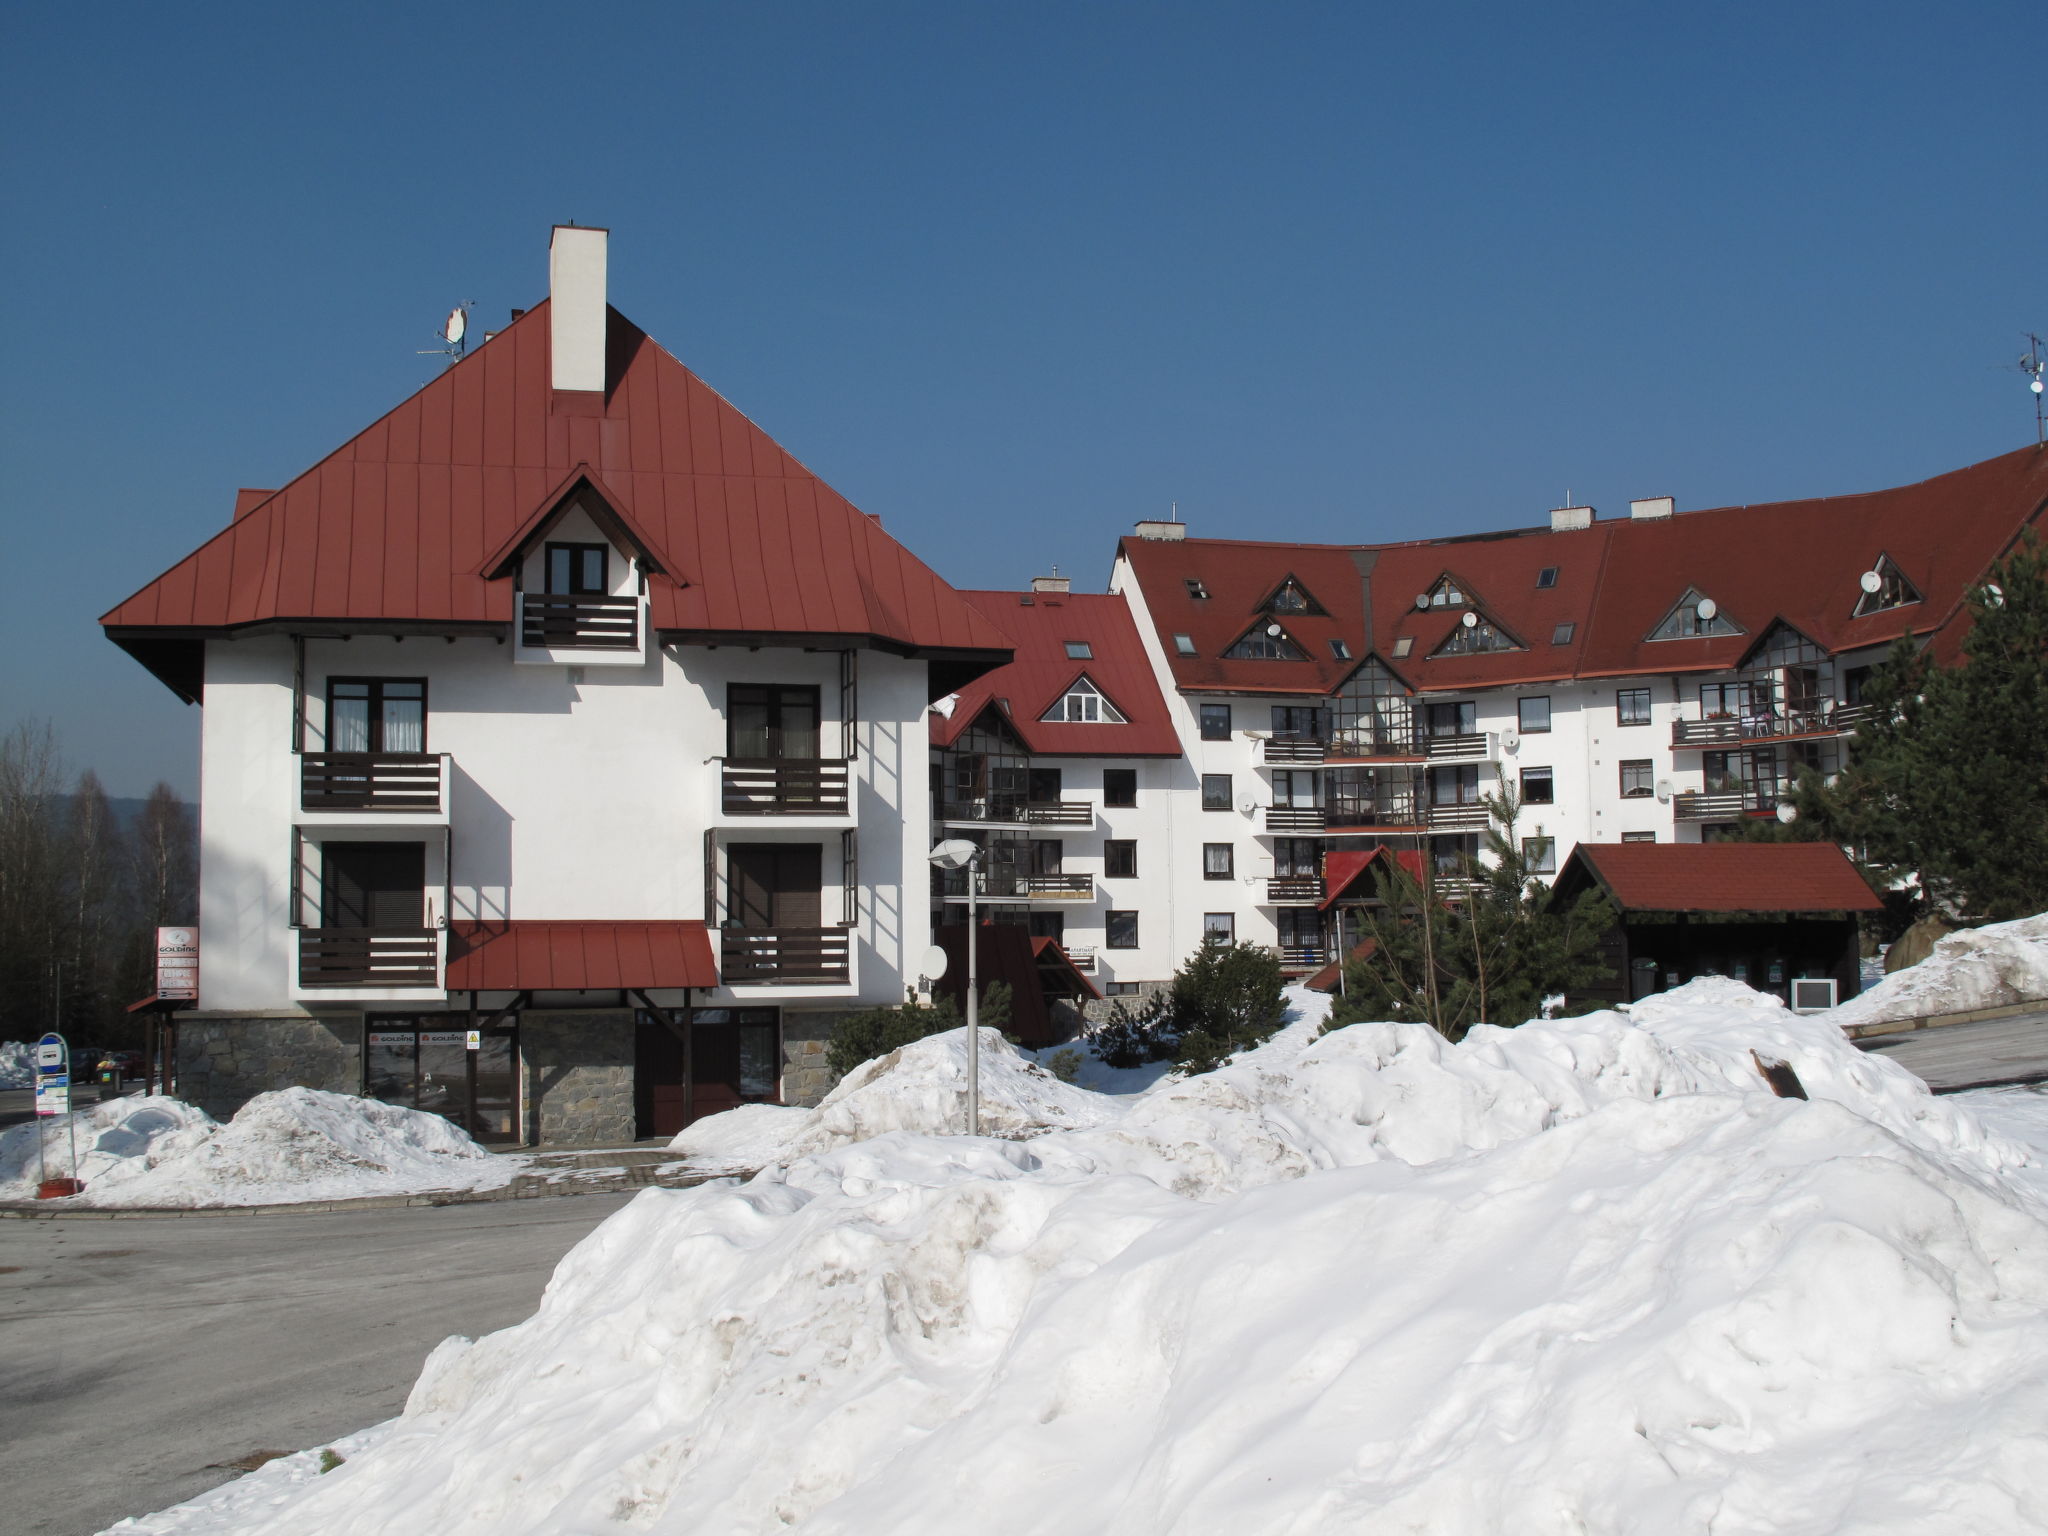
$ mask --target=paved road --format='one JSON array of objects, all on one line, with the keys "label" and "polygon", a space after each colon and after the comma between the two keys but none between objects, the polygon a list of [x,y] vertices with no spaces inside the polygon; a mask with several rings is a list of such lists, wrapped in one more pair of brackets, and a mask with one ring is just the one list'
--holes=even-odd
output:
[{"label": "paved road", "polygon": [[262,1449],[293,1451],[321,1444],[398,1412],[427,1352],[445,1336],[489,1332],[530,1315],[559,1256],[630,1196],[594,1195],[478,1205],[343,1212],[110,1220],[0,1221],[0,1526],[11,1536],[88,1536],[117,1520],[190,1498],[232,1475],[212,1466]]},{"label": "paved road", "polygon": [[1857,1042],[1863,1049],[1888,1056],[1912,1071],[1940,1093],[1972,1086],[2048,1080],[2048,1013],[2038,1013],[1886,1036],[1878,1036]]}]

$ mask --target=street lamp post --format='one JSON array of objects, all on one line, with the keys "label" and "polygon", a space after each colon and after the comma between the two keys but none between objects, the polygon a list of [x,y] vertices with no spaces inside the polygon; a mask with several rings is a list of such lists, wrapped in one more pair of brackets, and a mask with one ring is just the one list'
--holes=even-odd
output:
[{"label": "street lamp post", "polygon": [[971,1137],[979,1134],[978,1007],[978,953],[977,902],[978,866],[984,850],[963,838],[940,842],[928,855],[929,861],[942,869],[965,870],[967,902],[967,951],[966,996],[967,1064],[967,1132]]}]

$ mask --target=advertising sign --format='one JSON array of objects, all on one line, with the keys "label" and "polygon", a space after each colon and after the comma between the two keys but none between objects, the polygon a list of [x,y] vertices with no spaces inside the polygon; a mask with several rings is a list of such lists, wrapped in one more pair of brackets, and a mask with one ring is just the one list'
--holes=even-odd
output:
[{"label": "advertising sign", "polygon": [[164,1000],[198,1000],[199,932],[194,927],[169,926],[157,928],[157,996]]}]

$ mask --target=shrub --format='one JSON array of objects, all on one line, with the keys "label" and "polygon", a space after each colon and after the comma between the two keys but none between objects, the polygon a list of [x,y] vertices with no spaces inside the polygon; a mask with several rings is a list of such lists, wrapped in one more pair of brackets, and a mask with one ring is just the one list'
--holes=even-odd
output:
[{"label": "shrub", "polygon": [[1121,998],[1112,1001],[1109,1018],[1087,1038],[1097,1058],[1112,1068],[1130,1069],[1152,1061],[1171,1059],[1177,1048],[1177,1040],[1167,1020],[1168,997],[1161,992],[1134,1010]]},{"label": "shrub", "polygon": [[[909,993],[901,1007],[878,1007],[850,1015],[833,1028],[827,1044],[827,1065],[835,1075],[842,1078],[858,1066],[927,1036],[963,1027],[964,1021],[958,1006],[950,996],[941,995],[930,1005],[920,1003]],[[1012,991],[1007,982],[993,981],[984,988],[977,1014],[977,1026],[1001,1030],[1009,1023]]]},{"label": "shrub", "polygon": [[1261,946],[1209,938],[1175,974],[1168,996],[1168,1007],[1179,1045],[1177,1064],[1190,1074],[1211,1071],[1235,1052],[1262,1042],[1278,1028],[1286,1009],[1278,956]]},{"label": "shrub", "polygon": [[1046,1068],[1058,1080],[1065,1083],[1074,1083],[1078,1078],[1082,1062],[1081,1054],[1070,1047],[1055,1051],[1045,1063]]}]

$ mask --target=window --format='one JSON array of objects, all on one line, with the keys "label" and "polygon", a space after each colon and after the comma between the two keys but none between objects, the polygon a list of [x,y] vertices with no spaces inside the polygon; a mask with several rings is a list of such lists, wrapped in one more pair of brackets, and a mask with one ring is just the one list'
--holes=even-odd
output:
[{"label": "window", "polygon": [[1476,612],[1468,611],[1464,617],[1474,622],[1457,624],[1445,640],[1432,655],[1436,657],[1518,650],[1524,648],[1489,621],[1479,618]]},{"label": "window", "polygon": [[1750,681],[1721,684],[1702,684],[1699,689],[1702,719],[1749,717],[1757,713],[1755,691]]},{"label": "window", "polygon": [[727,756],[732,759],[816,760],[819,755],[820,690],[816,686],[732,685],[728,687],[727,720]]},{"label": "window", "polygon": [[1044,768],[1032,767],[1027,770],[1027,798],[1030,803],[1058,803],[1062,797],[1062,770],[1057,768]]},{"label": "window", "polygon": [[1104,769],[1103,774],[1104,805],[1111,807],[1134,807],[1137,802],[1136,769]]},{"label": "window", "polygon": [[1295,577],[1289,575],[1275,591],[1264,606],[1267,611],[1281,613],[1323,614],[1327,611],[1306,590]]},{"label": "window", "polygon": [[1446,574],[1429,590],[1427,606],[1432,608],[1453,607],[1462,606],[1466,600],[1458,585]]},{"label": "window", "polygon": [[1202,810],[1207,811],[1227,811],[1232,809],[1232,795],[1231,774],[1203,774],[1201,778]]},{"label": "window", "polygon": [[1413,647],[1413,636],[1400,636],[1395,640],[1391,654],[1394,659],[1402,659],[1408,657]]},{"label": "window", "polygon": [[1277,706],[1272,706],[1271,723],[1275,737],[1290,740],[1320,740],[1324,738],[1326,715],[1321,706]]},{"label": "window", "polygon": [[1111,909],[1105,913],[1105,947],[1113,949],[1134,949],[1139,947],[1138,913],[1134,910],[1121,910]]},{"label": "window", "polygon": [[1085,674],[1071,684],[1066,693],[1039,718],[1046,723],[1125,723],[1124,717]]},{"label": "window", "polygon": [[1476,734],[1476,701],[1458,701],[1446,703],[1430,703],[1426,705],[1426,726],[1428,737],[1435,738]]},{"label": "window", "polygon": [[1204,843],[1203,848],[1203,877],[1208,880],[1228,880],[1234,878],[1234,845],[1227,843]]},{"label": "window", "polygon": [[1524,805],[1554,804],[1554,788],[1553,769],[1549,767],[1526,767],[1521,770],[1521,800]]},{"label": "window", "polygon": [[1183,657],[1193,657],[1197,655],[1195,643],[1190,635],[1183,633],[1175,633],[1173,637],[1176,653]]},{"label": "window", "polygon": [[1340,638],[1331,638],[1328,642],[1333,658],[1337,660],[1347,660],[1352,657],[1347,642]]},{"label": "window", "polygon": [[1535,584],[1538,589],[1549,589],[1555,586],[1560,568],[1553,566],[1548,566],[1541,569],[1538,573]]},{"label": "window", "polygon": [[1656,839],[1655,831],[1635,831],[1633,832],[1624,832],[1621,837],[1622,843],[1654,843]]},{"label": "window", "polygon": [[1535,874],[1549,874],[1555,872],[1555,838],[1545,836],[1524,838],[1522,842],[1523,861],[1528,871]]},{"label": "window", "polygon": [[1647,688],[1625,688],[1617,691],[1617,725],[1622,726],[1646,726],[1651,724],[1651,691]]},{"label": "window", "polygon": [[1308,770],[1278,770],[1271,775],[1275,806],[1313,807],[1316,802],[1315,798],[1316,772]]},{"label": "window", "polygon": [[1666,640],[1735,635],[1745,632],[1720,611],[1716,603],[1693,588],[1689,588],[1649,636],[1649,640]]},{"label": "window", "polygon": [[1232,715],[1231,706],[1227,704],[1202,704],[1200,708],[1200,735],[1202,740],[1221,741],[1230,739],[1232,727]]},{"label": "window", "polygon": [[1225,943],[1234,942],[1234,914],[1226,913],[1205,913],[1203,921],[1204,940]]},{"label": "window", "polygon": [[1184,578],[1184,583],[1187,593],[1192,599],[1203,600],[1208,598],[1210,594],[1201,580],[1194,578]]},{"label": "window", "polygon": [[1870,666],[1848,667],[1843,674],[1844,702],[1850,705],[1858,705],[1864,702],[1874,669]]},{"label": "window", "polygon": [[1137,874],[1137,844],[1135,840],[1112,840],[1104,842],[1104,878],[1135,878]]},{"label": "window", "polygon": [[1243,659],[1297,661],[1306,659],[1303,653],[1276,623],[1256,628],[1248,632],[1224,652],[1225,659]]},{"label": "window", "polygon": [[425,679],[333,678],[328,683],[326,750],[338,753],[422,754],[425,750]]},{"label": "window", "polygon": [[1065,652],[1068,659],[1092,659],[1092,644],[1084,640],[1069,640],[1064,643]]},{"label": "window", "polygon": [[1548,696],[1523,697],[1518,702],[1518,727],[1523,734],[1546,733],[1551,730],[1550,700]]},{"label": "window", "polygon": [[1571,621],[1559,622],[1553,629],[1552,646],[1563,646],[1571,643],[1575,634],[1575,622]]},{"label": "window", "polygon": [[548,543],[545,547],[545,591],[550,594],[604,594],[608,592],[608,547],[602,544]]},{"label": "window", "polygon": [[1652,796],[1654,792],[1652,760],[1623,760],[1619,765],[1620,791],[1622,798],[1644,798]]},{"label": "window", "polygon": [[1105,997],[1137,996],[1142,990],[1141,983],[1129,981],[1107,981],[1102,984],[1102,990]]},{"label": "window", "polygon": [[[1922,594],[1902,573],[1888,555],[1882,553],[1871,572],[1867,573],[1852,615],[1858,617],[1921,601]],[[1874,585],[1868,580],[1872,575],[1876,578]]]}]

